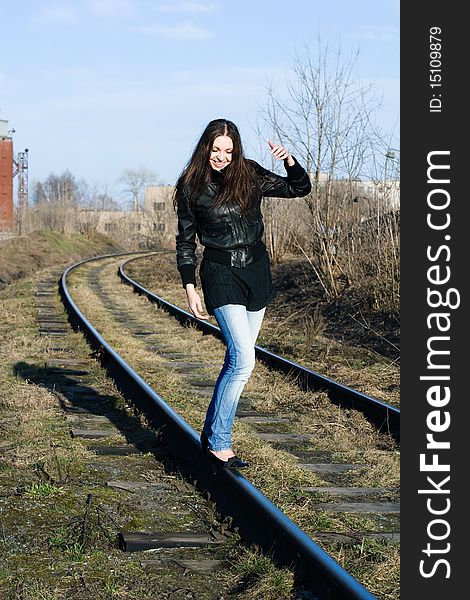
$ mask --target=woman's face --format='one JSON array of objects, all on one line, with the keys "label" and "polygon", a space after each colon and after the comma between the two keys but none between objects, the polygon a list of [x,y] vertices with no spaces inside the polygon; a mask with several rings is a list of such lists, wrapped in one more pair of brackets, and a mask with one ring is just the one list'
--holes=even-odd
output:
[{"label": "woman's face", "polygon": [[209,160],[211,167],[217,170],[220,170],[227,166],[231,162],[232,158],[233,143],[230,137],[225,135],[222,135],[215,138],[212,147]]}]

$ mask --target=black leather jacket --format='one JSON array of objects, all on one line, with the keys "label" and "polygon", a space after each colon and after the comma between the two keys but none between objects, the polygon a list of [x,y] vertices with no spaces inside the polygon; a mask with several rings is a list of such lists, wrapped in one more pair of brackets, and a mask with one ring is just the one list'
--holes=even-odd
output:
[{"label": "black leather jacket", "polygon": [[196,234],[203,247],[219,250],[234,250],[253,247],[260,243],[264,231],[263,218],[260,208],[262,197],[280,197],[284,198],[301,197],[307,195],[311,189],[310,180],[306,172],[297,161],[290,168],[284,160],[287,177],[282,177],[265,169],[253,161],[256,171],[256,185],[253,192],[255,196],[249,215],[242,215],[239,205],[235,202],[229,202],[216,207],[212,205],[224,173],[212,170],[212,181],[195,203],[188,195],[178,198],[177,212],[178,218],[178,233],[176,237],[177,265],[184,285],[195,282],[196,251]]}]

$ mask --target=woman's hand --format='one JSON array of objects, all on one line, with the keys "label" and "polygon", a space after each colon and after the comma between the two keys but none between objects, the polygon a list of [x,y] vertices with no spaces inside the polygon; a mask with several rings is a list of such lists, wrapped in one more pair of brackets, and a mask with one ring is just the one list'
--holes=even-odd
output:
[{"label": "woman's hand", "polygon": [[187,297],[188,305],[192,313],[196,318],[204,320],[208,320],[210,316],[203,314],[202,304],[201,299],[198,293],[196,292],[193,284],[188,283],[186,286],[186,293]]},{"label": "woman's hand", "polygon": [[292,166],[296,163],[293,158],[287,150],[280,144],[276,144],[269,139],[268,143],[271,149],[271,154],[276,158],[280,160],[287,160],[288,166]]}]

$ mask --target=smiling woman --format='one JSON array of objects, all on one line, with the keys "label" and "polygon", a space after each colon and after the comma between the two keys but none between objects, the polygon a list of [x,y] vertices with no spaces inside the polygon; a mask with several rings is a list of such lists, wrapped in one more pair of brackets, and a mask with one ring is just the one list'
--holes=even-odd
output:
[{"label": "smiling woman", "polygon": [[224,364],[216,382],[201,436],[201,443],[209,460],[215,465],[225,468],[245,468],[248,464],[237,457],[231,447],[231,431],[239,399],[255,365],[255,345],[267,305],[274,297],[269,258],[262,239],[264,228],[260,205],[262,196],[291,198],[308,195],[312,187],[306,172],[283,146],[269,141],[270,152],[273,157],[284,162],[287,176],[282,177],[245,158],[238,129],[234,123],[225,119],[217,119],[210,122],[204,130],[186,167],[178,179],[175,190],[175,204],[178,212],[177,263],[191,312],[199,319],[209,319],[203,312],[201,299],[196,290],[196,236],[205,248],[200,270],[200,276],[207,312],[215,316],[221,330],[227,347]]}]

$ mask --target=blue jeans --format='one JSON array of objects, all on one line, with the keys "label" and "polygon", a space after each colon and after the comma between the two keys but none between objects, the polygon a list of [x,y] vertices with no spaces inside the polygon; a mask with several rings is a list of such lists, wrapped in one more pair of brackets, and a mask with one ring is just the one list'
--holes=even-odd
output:
[{"label": "blue jeans", "polygon": [[255,345],[265,312],[265,308],[258,311],[248,311],[245,306],[236,304],[228,304],[214,309],[214,315],[219,325],[227,347],[224,363],[215,385],[213,396],[207,411],[203,432],[207,436],[209,449],[219,451],[231,448],[231,431],[239,399],[255,365]]}]

